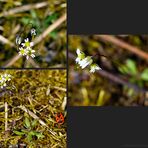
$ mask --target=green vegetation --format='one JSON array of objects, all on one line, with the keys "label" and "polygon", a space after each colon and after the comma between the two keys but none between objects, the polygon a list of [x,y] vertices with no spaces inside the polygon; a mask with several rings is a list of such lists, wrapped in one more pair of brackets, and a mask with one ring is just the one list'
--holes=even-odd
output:
[{"label": "green vegetation", "polygon": [[[39,67],[43,68],[52,67],[66,67],[66,18],[64,15],[66,12],[66,0],[48,0],[44,1],[24,0],[18,0],[16,1],[8,0],[0,2],[0,40],[0,52],[1,50],[0,59],[0,67],[7,67],[18,68],[27,67],[25,68],[32,67]],[[36,30],[37,34],[33,40],[35,44],[32,49],[35,50],[35,58],[30,60],[26,60],[26,58],[22,57],[18,58],[14,58],[18,55],[18,48],[15,43],[17,35],[21,35],[23,40],[28,37],[30,31],[32,25]],[[55,21],[59,21],[59,19],[63,19],[59,23],[59,25],[56,25]],[[27,25],[30,23],[31,25]]]},{"label": "green vegetation", "polygon": [[8,82],[6,87],[0,90],[0,147],[6,148],[12,145],[21,144],[25,144],[29,148],[33,148],[40,147],[38,148],[46,147],[50,147],[66,148],[66,122],[60,125],[57,123],[55,118],[58,113],[62,113],[65,119],[66,117],[66,112],[65,108],[66,104],[66,70],[1,70],[0,73],[1,74],[7,73],[12,75],[11,81]]}]

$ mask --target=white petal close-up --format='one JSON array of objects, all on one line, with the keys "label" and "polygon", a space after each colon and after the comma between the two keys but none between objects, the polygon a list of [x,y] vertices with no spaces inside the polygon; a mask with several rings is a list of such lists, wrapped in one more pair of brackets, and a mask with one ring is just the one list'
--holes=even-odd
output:
[{"label": "white petal close-up", "polygon": [[85,54],[81,51],[79,50],[81,49],[78,49],[76,50],[77,56],[76,60],[75,60],[77,64],[81,64],[79,63],[85,58]]},{"label": "white petal close-up", "polygon": [[13,77],[9,74],[5,74],[7,73],[0,75],[0,87],[2,88],[6,87],[7,84],[6,83],[11,80],[11,77]]},{"label": "white petal close-up", "polygon": [[92,64],[90,68],[91,68],[90,71],[92,73],[93,73],[97,70],[101,70],[101,68],[96,64]]},{"label": "white petal close-up", "polygon": [[93,61],[91,57],[89,56],[88,56],[81,61],[79,63],[82,68],[83,69],[89,65],[92,64]]}]

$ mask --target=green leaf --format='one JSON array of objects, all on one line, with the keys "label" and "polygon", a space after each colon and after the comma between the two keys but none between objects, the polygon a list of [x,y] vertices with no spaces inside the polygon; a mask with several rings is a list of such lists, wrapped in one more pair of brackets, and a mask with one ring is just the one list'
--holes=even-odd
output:
[{"label": "green leaf", "polygon": [[58,14],[56,13],[54,13],[46,17],[45,21],[44,21],[46,25],[48,25],[52,23],[52,21],[56,20],[58,18]]},{"label": "green leaf", "polygon": [[25,125],[26,128],[30,128],[30,122],[28,118],[26,117],[24,121]]},{"label": "green leaf", "polygon": [[129,72],[128,68],[126,67],[128,66],[122,65],[118,68],[121,73],[126,74]]},{"label": "green leaf", "polygon": [[26,25],[26,23],[27,25],[30,20],[30,18],[28,17],[23,17],[21,20],[22,23]]},{"label": "green leaf", "polygon": [[35,132],[35,137],[36,135],[38,139],[43,138],[44,138],[44,134],[43,136],[42,133],[38,132]]},{"label": "green leaf", "polygon": [[54,39],[56,39],[57,35],[58,32],[55,30],[53,31],[49,34],[51,38],[52,37]]},{"label": "green leaf", "polygon": [[15,134],[21,136],[25,134],[24,132],[17,131],[13,131]]},{"label": "green leaf", "polygon": [[31,9],[31,14],[32,18],[37,18],[37,16],[36,11],[32,10]]},{"label": "green leaf", "polygon": [[30,141],[32,140],[32,135],[33,137],[32,132],[29,132],[27,136],[27,140]]},{"label": "green leaf", "polygon": [[148,81],[148,69],[146,69],[142,72],[141,77],[141,79],[145,81]]},{"label": "green leaf", "polygon": [[31,123],[32,127],[33,129],[37,124],[37,122],[39,121],[35,120]]},{"label": "green leaf", "polygon": [[134,61],[130,59],[129,58],[126,62],[126,65],[128,69],[130,74],[135,75],[137,74],[137,69],[135,61]]}]

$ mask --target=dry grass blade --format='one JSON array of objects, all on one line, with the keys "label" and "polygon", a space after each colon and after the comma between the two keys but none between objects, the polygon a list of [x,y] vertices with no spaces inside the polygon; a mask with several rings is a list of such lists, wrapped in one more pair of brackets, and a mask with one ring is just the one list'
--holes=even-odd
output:
[{"label": "dry grass blade", "polygon": [[62,91],[66,92],[66,88],[59,87],[57,86],[52,86],[50,87],[61,91]]},{"label": "dry grass blade", "polygon": [[12,47],[16,46],[15,45],[7,39],[1,35],[0,36],[0,42],[4,43],[2,44],[7,44],[11,46]]},{"label": "dry grass blade", "polygon": [[38,64],[31,58],[29,58],[29,62],[30,62],[32,66],[33,64],[33,67],[38,68],[40,68]]},{"label": "dry grass blade", "polygon": [[21,56],[17,54],[18,55],[16,55],[11,59],[7,62],[6,63],[3,67],[4,68],[6,68],[14,64]]},{"label": "dry grass blade", "polygon": [[130,51],[134,53],[140,57],[146,60],[147,62],[148,60],[148,53],[147,53],[136,47],[124,42],[124,41],[121,40],[117,38],[110,35],[96,35],[96,37],[104,41],[106,41],[116,45],[120,47]]},{"label": "dry grass blade", "polygon": [[18,108],[22,109],[24,111],[30,115],[30,116],[39,121],[40,124],[44,126],[47,126],[45,122],[43,121],[36,115],[24,106],[19,106]]},{"label": "dry grass blade", "polygon": [[42,3],[30,4],[26,5],[12,9],[11,9],[6,12],[4,12],[0,15],[2,16],[6,16],[13,15],[13,14],[22,12],[27,11],[33,9],[43,8],[42,7],[48,6],[48,2],[40,2]]},{"label": "dry grass blade", "polygon": [[39,36],[34,40],[34,43],[37,44],[43,40],[47,35],[59,26],[66,20],[66,14],[65,14],[62,16],[51,25]]},{"label": "dry grass blade", "polygon": [[[48,126],[44,121],[43,121],[35,114],[28,109],[24,106],[18,106],[18,108],[19,108],[26,112],[27,113],[33,118],[39,121],[39,123],[43,126],[49,127]],[[49,129],[49,132],[53,135],[55,136],[57,134]]]},{"label": "dry grass blade", "polygon": [[8,105],[6,101],[5,103],[5,131],[9,130],[8,129]]}]

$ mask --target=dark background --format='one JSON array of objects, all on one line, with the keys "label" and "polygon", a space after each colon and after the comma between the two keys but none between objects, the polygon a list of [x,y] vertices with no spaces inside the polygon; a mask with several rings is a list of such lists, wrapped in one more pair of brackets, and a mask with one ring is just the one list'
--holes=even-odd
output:
[{"label": "dark background", "polygon": [[68,33],[71,34],[147,34],[148,32],[148,21],[147,16],[148,12],[147,5],[147,0],[141,0],[143,1],[137,0],[138,1],[132,0],[110,0],[112,1],[104,0],[93,0],[89,1],[85,0],[68,0]]},{"label": "dark background", "polygon": [[147,119],[148,112],[148,108],[140,107],[68,107],[68,148],[130,148],[128,147],[137,148],[148,147],[148,139],[147,141],[148,133],[148,117]]}]

